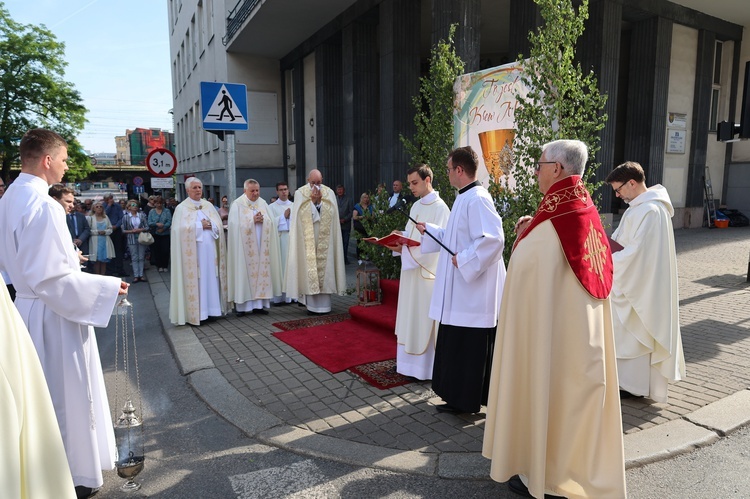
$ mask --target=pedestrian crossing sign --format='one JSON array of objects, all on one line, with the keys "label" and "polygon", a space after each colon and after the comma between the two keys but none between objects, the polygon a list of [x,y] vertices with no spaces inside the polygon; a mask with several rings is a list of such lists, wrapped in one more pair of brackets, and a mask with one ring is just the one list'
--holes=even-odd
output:
[{"label": "pedestrian crossing sign", "polygon": [[204,130],[248,130],[247,90],[245,84],[239,84],[215,82],[201,82],[201,111]]}]

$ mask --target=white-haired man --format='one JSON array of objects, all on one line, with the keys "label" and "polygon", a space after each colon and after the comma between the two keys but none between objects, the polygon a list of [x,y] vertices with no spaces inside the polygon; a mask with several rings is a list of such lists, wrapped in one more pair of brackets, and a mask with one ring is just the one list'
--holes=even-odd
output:
[{"label": "white-haired man", "polygon": [[520,494],[542,497],[548,494],[569,497],[626,497],[623,441],[610,301],[613,271],[610,249],[598,212],[581,178],[588,158],[587,146],[578,140],[560,140],[545,144],[541,157],[535,166],[539,189],[544,195],[534,217],[523,217],[515,227],[518,235],[508,267],[497,332],[482,455],[492,459],[490,476]]},{"label": "white-haired man", "polygon": [[201,321],[226,315],[227,309],[226,245],[221,217],[215,207],[202,197],[203,191],[202,182],[196,177],[190,177],[184,182],[188,197],[175,208],[171,229],[171,260],[170,319],[172,323],[180,325],[187,323],[199,326]]}]

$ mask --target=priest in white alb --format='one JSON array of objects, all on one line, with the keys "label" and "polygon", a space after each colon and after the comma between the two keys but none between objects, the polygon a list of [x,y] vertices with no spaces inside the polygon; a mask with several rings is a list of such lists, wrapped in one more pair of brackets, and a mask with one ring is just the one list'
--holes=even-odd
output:
[{"label": "priest in white alb", "polygon": [[171,231],[171,251],[170,322],[179,325],[189,324],[198,325],[203,321],[225,315],[228,309],[227,298],[226,249],[223,225],[219,213],[211,203],[202,198],[203,183],[196,177],[190,177],[184,182],[188,197],[176,207],[173,217]]},{"label": "priest in white alb", "polygon": [[[60,182],[67,169],[67,145],[64,139],[54,132],[42,129],[27,131],[20,143],[21,172],[0,201],[0,267],[9,274],[16,289],[15,305],[28,329],[43,369],[59,425],[74,485],[79,496],[85,497],[103,484],[102,469],[113,469],[116,454],[115,439],[94,327],[107,327],[118,296],[126,293],[128,285],[118,278],[85,273],[81,271],[78,253],[71,240],[62,206],[48,194],[49,185]],[[46,473],[40,464],[37,473]]]},{"label": "priest in white alb", "polygon": [[[477,179],[478,157],[471,147],[467,146],[452,150],[447,159],[448,178],[452,186],[459,189],[445,229],[436,224],[419,222],[416,227],[422,235],[421,242],[422,253],[438,253],[435,284],[428,312],[429,317],[439,323],[431,389],[445,402],[435,407],[440,412],[476,414],[486,404],[496,327],[505,276],[505,268],[503,260],[504,236],[502,221],[488,192]],[[426,229],[437,241],[426,234]]]},{"label": "priest in white alb", "polygon": [[329,313],[332,307],[331,294],[344,294],[346,287],[345,264],[336,196],[333,190],[322,184],[322,173],[315,168],[308,175],[307,183],[296,191],[291,215],[290,240],[286,281],[286,295],[298,299],[305,304],[310,314],[320,314]]},{"label": "priest in white alb", "polygon": [[668,383],[685,378],[685,364],[679,322],[679,299],[674,234],[671,219],[674,212],[667,190],[661,184],[646,188],[644,171],[639,163],[627,162],[612,170],[606,180],[613,188],[616,195],[629,205],[611,238],[624,248],[613,253],[614,267],[614,279],[611,296],[619,381],[622,396],[642,396],[666,404],[668,397]]},{"label": "priest in white alb", "polygon": [[228,294],[229,303],[234,302],[237,316],[253,313],[267,314],[273,297],[281,294],[281,281],[280,252],[275,220],[269,210],[269,206],[260,196],[260,185],[255,179],[249,179],[244,182],[244,193],[231,204],[228,220],[227,264]]},{"label": "priest in white alb", "polygon": [[[278,199],[269,205],[269,209],[276,221],[279,240],[281,276],[282,288],[286,278],[289,243],[289,238],[291,211],[293,203],[289,198],[289,188],[287,182],[277,182],[276,189]],[[295,300],[291,297],[287,296],[285,292],[281,290],[280,294],[274,296],[272,300],[273,304],[288,304]]]},{"label": "priest in white alb", "polygon": [[[411,246],[400,245],[390,248],[401,257],[401,269],[395,332],[397,339],[397,347],[396,368],[398,373],[422,380],[428,380],[432,378],[438,322],[418,311],[428,310],[432,296],[438,259],[438,253],[421,253],[421,246]],[[410,217],[417,222],[430,223],[443,228],[447,225],[450,210],[432,186],[433,172],[429,166],[423,164],[407,171],[407,182],[412,193],[419,198],[411,207]],[[393,231],[419,242],[421,237],[413,221],[409,219],[404,231]]]}]

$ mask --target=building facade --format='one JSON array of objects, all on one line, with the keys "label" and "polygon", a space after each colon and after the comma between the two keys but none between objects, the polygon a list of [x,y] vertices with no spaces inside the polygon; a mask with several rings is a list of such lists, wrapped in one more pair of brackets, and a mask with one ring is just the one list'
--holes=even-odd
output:
[{"label": "building facade", "polygon": [[[405,175],[410,163],[399,138],[414,134],[412,100],[427,69],[430,47],[447,34],[450,25],[457,22],[456,48],[470,72],[512,61],[528,50],[527,33],[541,24],[538,8],[532,0],[319,0],[311,3],[292,0],[168,0],[178,182],[183,185],[185,175],[197,175],[215,200],[228,193],[225,142],[202,129],[200,81],[242,83],[247,86],[250,129],[235,134],[236,197],[245,178],[259,179],[264,197],[269,198],[277,181],[287,181],[292,189],[303,183],[310,169],[320,168],[328,185],[344,184],[353,197]],[[725,143],[716,140],[717,122],[739,120],[745,62],[750,60],[750,43],[744,37],[750,16],[744,0],[725,0],[709,3],[696,0],[590,0],[588,26],[578,45],[578,56],[584,68],[594,69],[602,92],[608,95],[608,122],[602,134],[599,178],[603,178],[615,166],[627,160],[639,161],[647,171],[648,184],[660,183],[667,187],[676,209],[675,227],[702,225],[707,170],[715,201],[750,213],[750,145],[746,141]],[[602,189],[602,212],[615,213],[624,208],[608,189]]]}]

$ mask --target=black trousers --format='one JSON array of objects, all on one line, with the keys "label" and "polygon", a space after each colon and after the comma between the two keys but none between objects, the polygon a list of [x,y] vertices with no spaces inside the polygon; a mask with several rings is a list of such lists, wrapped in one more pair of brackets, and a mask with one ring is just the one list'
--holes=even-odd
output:
[{"label": "black trousers", "polygon": [[432,380],[432,390],[448,404],[466,413],[478,413],[482,405],[487,405],[490,377],[496,332],[497,327],[485,328],[476,328],[439,324]]},{"label": "black trousers", "polygon": [[170,259],[170,235],[160,235],[154,234],[154,244],[152,244],[150,248],[151,254],[151,263],[158,268],[168,268]]}]

